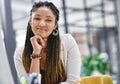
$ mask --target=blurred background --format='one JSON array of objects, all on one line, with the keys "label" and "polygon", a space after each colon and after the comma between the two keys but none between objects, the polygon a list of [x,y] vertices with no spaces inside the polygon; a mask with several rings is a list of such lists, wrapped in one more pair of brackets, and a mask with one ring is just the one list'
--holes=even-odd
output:
[{"label": "blurred background", "polygon": [[[80,76],[86,76],[104,74],[108,74],[112,76],[114,84],[119,84],[120,82],[120,24],[120,0],[48,0],[54,3],[58,8],[60,10],[60,14],[59,29],[61,34],[67,33],[71,33],[75,39],[79,47],[79,49],[81,53],[82,63],[81,72]],[[29,18],[30,10],[32,5],[35,1],[39,1],[40,0],[0,0],[0,70],[0,84],[19,84],[19,82],[14,65],[13,58],[14,51],[17,46],[20,46],[24,44],[25,37],[27,25]],[[45,1],[46,0],[42,0],[40,1]]]}]

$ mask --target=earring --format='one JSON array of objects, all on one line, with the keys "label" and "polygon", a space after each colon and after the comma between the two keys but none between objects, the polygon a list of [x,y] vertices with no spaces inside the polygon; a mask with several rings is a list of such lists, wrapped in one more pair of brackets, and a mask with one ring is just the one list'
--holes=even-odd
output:
[{"label": "earring", "polygon": [[58,29],[54,29],[52,33],[54,35],[52,36],[57,36],[59,33]]}]

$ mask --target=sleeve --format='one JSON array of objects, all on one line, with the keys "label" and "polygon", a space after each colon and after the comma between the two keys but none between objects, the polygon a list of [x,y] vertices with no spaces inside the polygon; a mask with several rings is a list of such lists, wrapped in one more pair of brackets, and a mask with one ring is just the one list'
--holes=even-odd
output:
[{"label": "sleeve", "polygon": [[73,82],[74,82],[79,79],[80,79],[80,75],[81,63],[80,52],[76,42],[74,38],[69,34],[67,34],[68,41],[67,39],[68,43],[67,46],[68,44],[67,49],[67,81],[71,83],[69,84],[73,84]]},{"label": "sleeve", "polygon": [[23,65],[22,60],[22,55],[23,49],[21,48],[16,48],[15,52],[14,53],[14,62],[17,73],[17,74],[20,80],[21,77],[25,77],[26,79],[27,75],[27,74]]}]

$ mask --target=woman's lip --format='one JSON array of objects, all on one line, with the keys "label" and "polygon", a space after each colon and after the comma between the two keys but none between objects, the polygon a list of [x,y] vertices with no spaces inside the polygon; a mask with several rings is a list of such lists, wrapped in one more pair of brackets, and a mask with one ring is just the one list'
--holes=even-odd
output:
[{"label": "woman's lip", "polygon": [[45,30],[45,28],[44,28],[38,28],[36,29]]},{"label": "woman's lip", "polygon": [[41,31],[46,31],[46,29],[44,28],[36,28]]}]

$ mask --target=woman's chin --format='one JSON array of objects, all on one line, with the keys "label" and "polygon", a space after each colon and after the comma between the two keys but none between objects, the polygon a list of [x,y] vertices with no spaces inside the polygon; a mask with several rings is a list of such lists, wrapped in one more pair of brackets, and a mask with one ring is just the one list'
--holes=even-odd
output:
[{"label": "woman's chin", "polygon": [[48,37],[48,36],[41,34],[35,34],[41,36],[42,38],[47,39]]},{"label": "woman's chin", "polygon": [[49,37],[42,36],[43,39],[47,39]]},{"label": "woman's chin", "polygon": [[36,35],[42,36],[41,37],[46,39],[47,37],[48,39],[49,35],[47,32],[37,32],[37,31],[33,33]]}]

